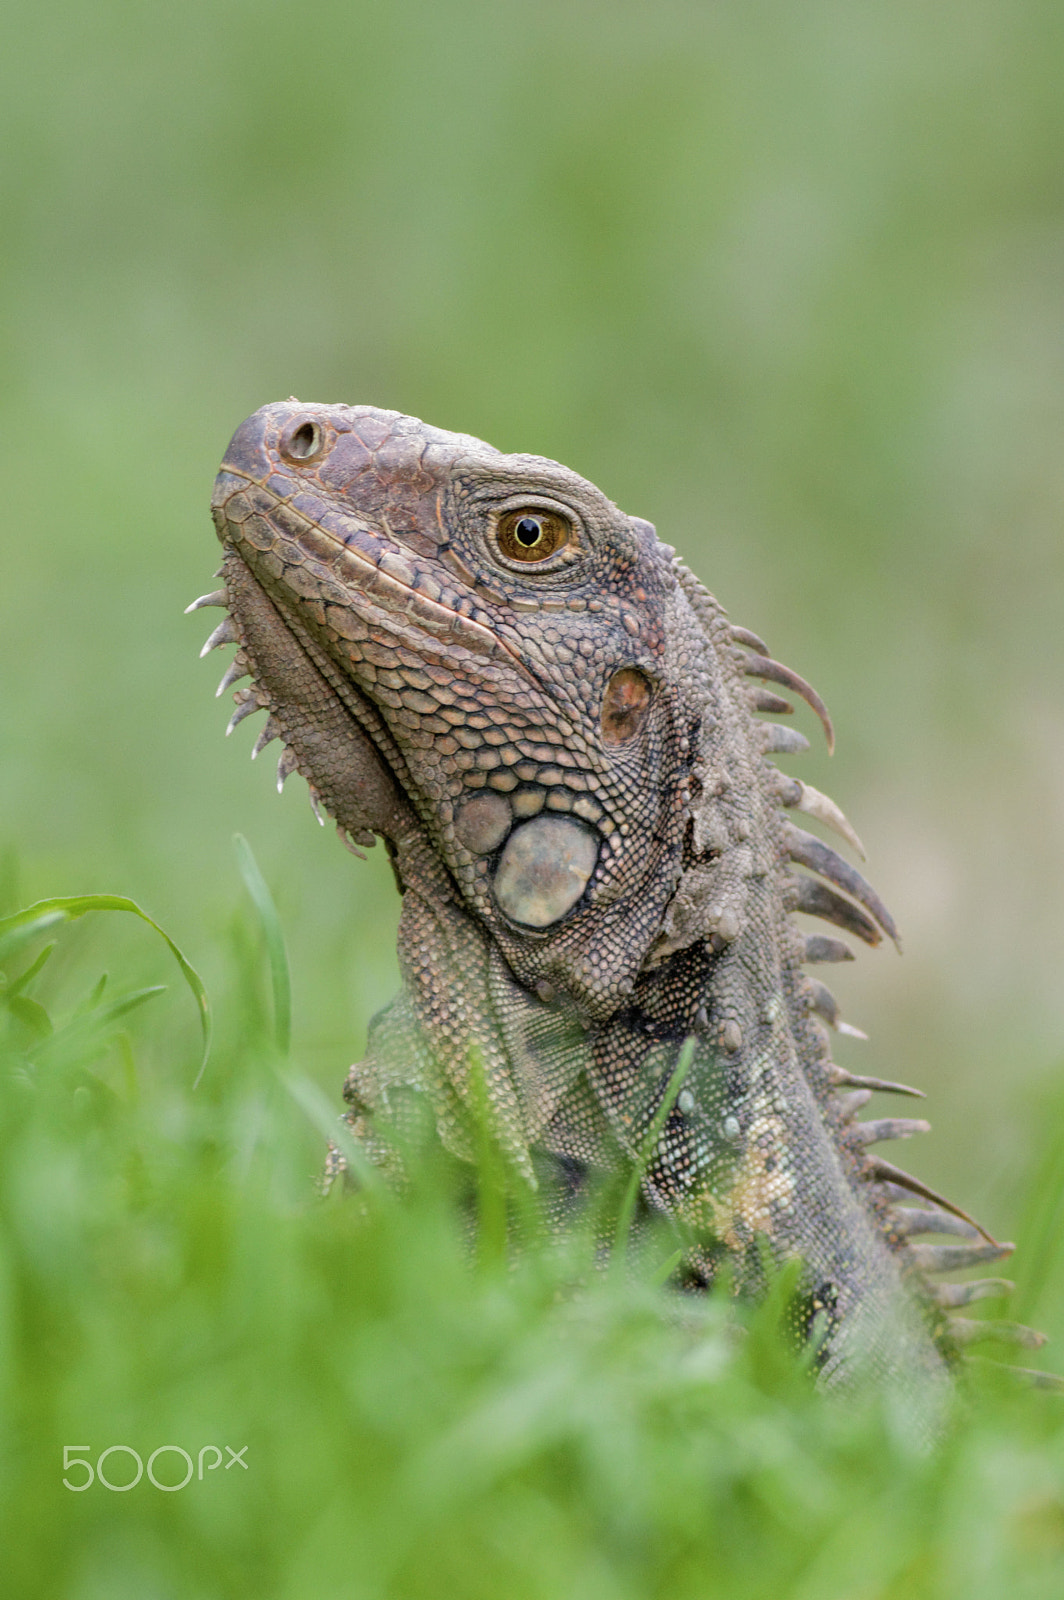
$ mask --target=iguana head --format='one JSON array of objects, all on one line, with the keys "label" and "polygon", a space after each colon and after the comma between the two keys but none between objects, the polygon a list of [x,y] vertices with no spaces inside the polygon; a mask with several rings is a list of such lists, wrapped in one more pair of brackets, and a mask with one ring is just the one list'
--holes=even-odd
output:
[{"label": "iguana head", "polygon": [[[349,762],[363,762],[366,736],[449,870],[458,891],[536,985],[562,986],[596,1010],[617,1004],[657,932],[678,876],[696,733],[708,687],[682,671],[685,656],[698,668],[696,645],[676,627],[674,555],[646,521],[625,515],[594,486],[553,460],[501,453],[480,441],[373,407],[305,405],[293,400],[260,409],[236,431],[217,479],[212,510],[226,553],[226,598],[258,694],[283,724],[287,692],[278,673],[301,679],[303,699],[329,701],[349,724]],[[296,764],[350,831],[389,831],[380,816],[343,817],[334,801],[336,768],[345,758],[334,738],[330,752],[297,749]]]}]

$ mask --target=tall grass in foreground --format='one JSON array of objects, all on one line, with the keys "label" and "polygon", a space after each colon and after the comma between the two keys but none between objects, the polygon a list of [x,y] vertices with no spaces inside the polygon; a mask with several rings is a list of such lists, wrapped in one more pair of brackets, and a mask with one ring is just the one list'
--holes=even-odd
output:
[{"label": "tall grass in foreground", "polygon": [[[977,1379],[957,1405],[952,1428],[936,1452],[918,1444],[903,1407],[874,1393],[828,1401],[813,1392],[803,1362],[787,1350],[779,1303],[744,1318],[717,1298],[671,1299],[655,1285],[670,1242],[643,1275],[592,1271],[590,1246],[531,1241],[518,1256],[469,1246],[468,1195],[498,1230],[498,1172],[487,1152],[472,1184],[431,1143],[401,1196],[376,1183],[358,1194],[320,1196],[315,1185],[331,1111],[279,1048],[288,1031],[283,939],[250,853],[240,858],[256,917],[234,935],[234,991],[218,1004],[221,1043],[196,1089],[196,1058],[167,1053],[155,1038],[156,1070],[139,1065],[152,1029],[152,993],[99,982],[84,996],[51,979],[46,940],[64,937],[63,919],[0,925],[0,1590],[16,1599],[155,1600],[155,1596],[389,1600],[1023,1600],[1064,1591],[1064,1398]],[[1061,1279],[1059,1148],[1047,1148],[1032,1216],[1042,1220],[1025,1312],[1037,1318],[1039,1289]],[[178,1490],[137,1481],[135,1451],[144,1464],[163,1445],[187,1451],[192,1480]],[[185,1476],[185,1457],[173,1449],[154,1458],[156,1483],[174,1486]],[[274,1007],[255,999],[267,968]]]}]

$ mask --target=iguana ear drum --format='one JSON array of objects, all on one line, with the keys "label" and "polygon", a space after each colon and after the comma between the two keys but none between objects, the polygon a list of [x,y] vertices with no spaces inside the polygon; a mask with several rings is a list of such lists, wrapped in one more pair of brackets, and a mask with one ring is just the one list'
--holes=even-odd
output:
[{"label": "iguana ear drum", "polygon": [[638,668],[628,666],[615,672],[607,684],[603,700],[601,715],[602,742],[606,745],[618,745],[635,737],[645,722],[652,698],[652,685],[647,676]]}]

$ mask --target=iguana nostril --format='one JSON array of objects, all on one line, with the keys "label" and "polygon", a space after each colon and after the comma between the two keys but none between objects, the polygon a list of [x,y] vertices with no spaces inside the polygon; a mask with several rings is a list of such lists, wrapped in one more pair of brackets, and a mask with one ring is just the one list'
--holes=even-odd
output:
[{"label": "iguana nostril", "polygon": [[316,422],[308,419],[299,424],[282,446],[283,453],[293,460],[304,461],[312,459],[321,452],[323,441],[321,428]]}]

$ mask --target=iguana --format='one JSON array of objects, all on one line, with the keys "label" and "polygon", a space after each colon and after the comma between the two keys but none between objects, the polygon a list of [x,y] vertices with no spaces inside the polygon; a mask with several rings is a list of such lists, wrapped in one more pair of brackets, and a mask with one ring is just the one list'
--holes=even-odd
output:
[{"label": "iguana", "polygon": [[229,729],[257,710],[269,713],[255,749],[282,740],[278,783],[297,770],[353,849],[383,837],[403,896],[398,945],[403,989],[371,1026],[368,1053],[345,1084],[351,1126],[374,1149],[374,1119],[400,1084],[428,1096],[444,1144],[468,1155],[472,1062],[480,1063],[494,1136],[530,1182],[549,1168],[565,1196],[579,1196],[594,1173],[637,1161],[687,1039],[690,1066],[642,1174],[644,1203],[683,1224],[686,1283],[709,1283],[727,1260],[738,1284],[757,1292],[766,1248],[776,1260],[800,1257],[808,1316],[817,1320],[821,1382],[872,1369],[937,1394],[961,1346],[989,1332],[1031,1342],[1026,1330],[949,1314],[1010,1287],[1000,1279],[933,1285],[930,1275],[1001,1259],[1012,1250],[873,1148],[927,1129],[918,1119],[856,1117],[875,1091],[918,1093],[832,1064],[827,1026],[848,1031],[826,986],[803,969],[853,957],[839,938],[802,931],[792,913],[811,914],[873,946],[898,932],[880,897],[849,863],[791,816],[813,819],[863,854],[853,829],[833,802],[768,759],[809,748],[806,739],[774,719],[806,700],[833,744],[831,719],[817,693],[726,612],[647,521],[623,513],[589,482],[552,460],[507,453],[390,410],[288,401],[261,408],[235,432],[216,481],[211,509],[224,550],[223,587],[193,603],[227,611],[204,648],[238,646],[218,694],[246,676]]}]

